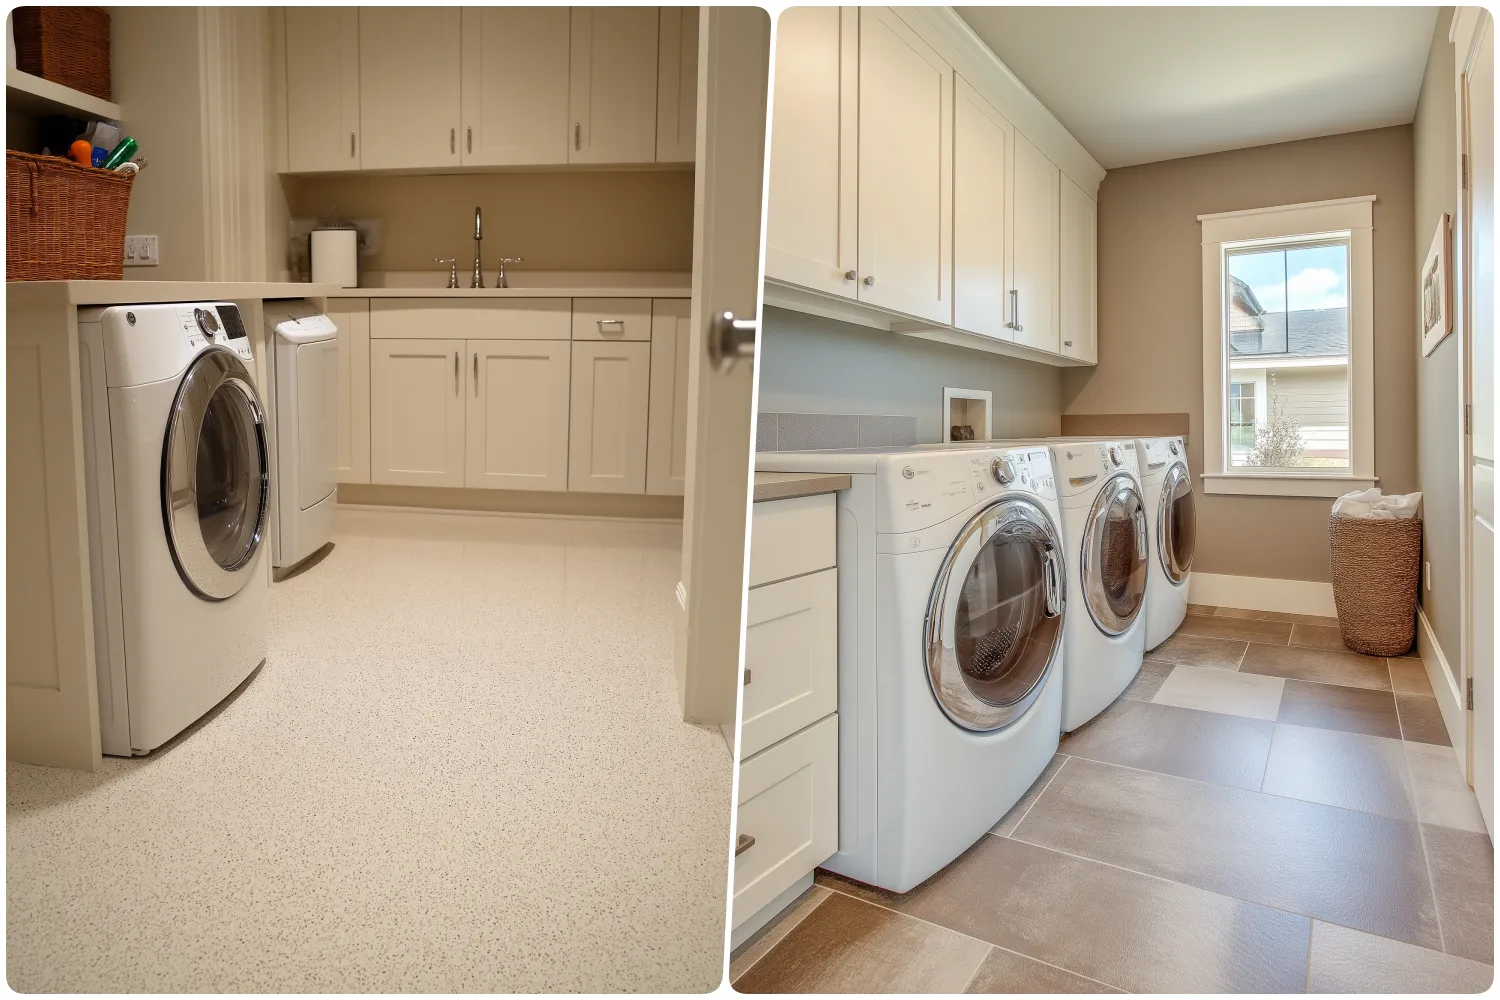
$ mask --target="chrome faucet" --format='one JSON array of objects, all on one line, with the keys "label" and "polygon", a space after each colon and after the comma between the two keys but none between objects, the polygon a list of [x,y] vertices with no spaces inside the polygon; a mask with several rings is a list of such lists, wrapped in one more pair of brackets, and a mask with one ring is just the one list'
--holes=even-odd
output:
[{"label": "chrome faucet", "polygon": [[456,258],[433,258],[434,262],[449,265],[450,272],[449,274],[447,288],[452,289],[456,289],[459,287],[456,270]]},{"label": "chrome faucet", "polygon": [[496,282],[496,288],[508,288],[508,284],[505,269],[506,263],[519,263],[525,260],[519,257],[503,257],[499,259],[499,267]]},{"label": "chrome faucet", "polygon": [[474,220],[475,255],[471,280],[471,288],[484,288],[482,275],[481,258],[482,225],[480,208],[476,206]]}]

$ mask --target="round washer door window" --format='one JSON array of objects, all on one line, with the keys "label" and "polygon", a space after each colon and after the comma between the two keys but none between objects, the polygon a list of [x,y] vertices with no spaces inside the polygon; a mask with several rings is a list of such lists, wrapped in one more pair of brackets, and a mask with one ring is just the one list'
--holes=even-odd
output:
[{"label": "round washer door window", "polygon": [[1117,475],[1103,486],[1090,513],[1084,533],[1081,566],[1081,585],[1090,614],[1101,630],[1110,635],[1119,635],[1129,628],[1143,607],[1148,567],[1147,527],[1142,498],[1132,479],[1126,475]]},{"label": "round washer door window", "polygon": [[1001,499],[976,515],[957,536],[937,576],[926,619],[926,666],[930,687],[940,708],[956,726],[983,733],[1004,728],[1022,717],[1039,696],[1060,649],[1065,589],[1059,537],[1051,518],[1029,499]]},{"label": "round washer door window", "polygon": [[262,545],[269,504],[269,467],[263,410],[247,369],[236,353],[216,346],[197,356],[179,387],[167,429],[162,464],[163,515],[170,550],[181,578],[196,595],[208,600],[224,600],[234,595],[248,582]]},{"label": "round washer door window", "polygon": [[1160,563],[1169,580],[1180,584],[1187,578],[1193,559],[1196,535],[1196,517],[1194,496],[1191,481],[1184,466],[1180,463],[1173,466],[1164,477],[1159,507],[1157,532]]}]

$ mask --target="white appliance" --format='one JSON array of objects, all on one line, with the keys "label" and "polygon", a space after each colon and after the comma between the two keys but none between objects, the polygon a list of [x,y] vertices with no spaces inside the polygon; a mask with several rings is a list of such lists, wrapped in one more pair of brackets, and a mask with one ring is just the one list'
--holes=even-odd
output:
[{"label": "white appliance", "polygon": [[1059,743],[1066,575],[1052,468],[1046,447],[999,447],[960,451],[923,448],[759,454],[758,470],[849,473],[854,485],[838,495],[839,661],[839,850],[824,866],[860,881],[903,893],[933,874],[978,840],[1019,800],[1049,762]]},{"label": "white appliance", "polygon": [[281,568],[292,567],[332,540],[336,494],[338,359],[337,326],[306,300],[265,302],[265,321],[274,347],[271,380],[272,413],[275,432],[275,526],[273,532],[273,565]]},{"label": "white appliance", "polygon": [[265,416],[253,375],[254,354],[237,308],[227,303],[125,305],[79,311],[84,452],[102,750],[115,756],[147,753],[171,739],[233,691],[266,658],[269,573],[261,560],[270,501],[270,468]]},{"label": "white appliance", "polygon": [[1190,574],[1196,539],[1196,519],[1195,502],[1185,446],[1182,437],[1136,439],[1136,453],[1141,466],[1141,478],[1148,528],[1152,564],[1148,573],[1144,649],[1151,650],[1165,642],[1183,622],[1188,606]]}]

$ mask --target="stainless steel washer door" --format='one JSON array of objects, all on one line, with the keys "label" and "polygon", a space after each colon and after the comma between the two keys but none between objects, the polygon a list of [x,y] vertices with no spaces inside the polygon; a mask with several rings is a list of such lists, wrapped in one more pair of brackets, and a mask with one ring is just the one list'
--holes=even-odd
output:
[{"label": "stainless steel washer door", "polygon": [[1108,635],[1119,635],[1127,630],[1139,614],[1144,604],[1148,565],[1147,528],[1143,501],[1133,479],[1120,473],[1108,481],[1101,489],[1091,510],[1083,534],[1080,583],[1089,612],[1098,627]]},{"label": "stainless steel washer door", "polygon": [[181,578],[196,595],[208,600],[223,600],[233,596],[250,580],[263,539],[269,504],[269,465],[263,409],[247,368],[235,353],[223,347],[209,347],[192,362],[175,398],[166,433],[162,465],[162,504],[168,545]]},{"label": "stainless steel washer door", "polygon": [[930,687],[940,708],[954,724],[971,731],[986,732],[1004,728],[1021,718],[1039,696],[1060,649],[1065,585],[1059,534],[1047,513],[1027,498],[1006,498],[987,507],[973,517],[955,539],[939,571],[930,600],[925,625],[925,661]]},{"label": "stainless steel washer door", "polygon": [[1193,559],[1196,535],[1196,519],[1195,504],[1191,481],[1183,464],[1177,463],[1164,476],[1159,504],[1157,533],[1160,564],[1168,579],[1175,584],[1183,582],[1187,578]]}]

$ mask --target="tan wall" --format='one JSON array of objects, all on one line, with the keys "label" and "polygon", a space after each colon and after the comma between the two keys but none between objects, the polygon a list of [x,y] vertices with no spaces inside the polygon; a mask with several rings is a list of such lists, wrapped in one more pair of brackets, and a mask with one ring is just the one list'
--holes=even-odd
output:
[{"label": "tan wall", "polygon": [[[1386,492],[1407,492],[1417,487],[1412,318],[1416,311],[1413,218],[1412,127],[1400,126],[1110,170],[1099,192],[1099,363],[1094,369],[1068,369],[1063,376],[1063,403],[1066,414],[1188,412],[1191,423],[1189,454],[1195,472],[1201,472],[1203,435],[1201,237],[1197,215],[1369,194],[1374,194],[1376,471]],[[1196,570],[1213,573],[1321,581],[1330,580],[1326,526],[1331,500],[1200,496]]]},{"label": "tan wall", "polygon": [[[1457,668],[1460,645],[1460,604],[1459,561],[1461,513],[1458,487],[1460,467],[1459,370],[1459,335],[1449,335],[1427,358],[1421,358],[1418,345],[1419,307],[1414,301],[1409,311],[1410,363],[1417,368],[1418,483],[1424,494],[1424,558],[1431,566],[1431,590],[1421,590],[1422,608],[1450,665]],[[1454,48],[1447,38],[1453,8],[1443,8],[1438,17],[1414,123],[1415,222],[1413,274],[1425,256],[1440,213],[1457,214]]]},{"label": "tan wall", "polygon": [[691,271],[694,173],[685,170],[575,171],[386,176],[301,177],[286,186],[291,212],[296,217],[315,218],[327,215],[335,203],[344,218],[380,218],[385,222],[382,253],[361,260],[362,268],[389,271],[435,270],[434,257],[458,257],[460,275],[467,278],[473,262],[473,216],[476,205],[482,209],[484,222],[483,252],[488,283],[500,256],[524,257],[523,270]]}]

